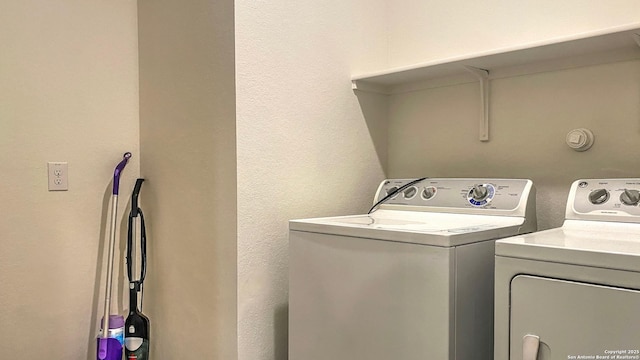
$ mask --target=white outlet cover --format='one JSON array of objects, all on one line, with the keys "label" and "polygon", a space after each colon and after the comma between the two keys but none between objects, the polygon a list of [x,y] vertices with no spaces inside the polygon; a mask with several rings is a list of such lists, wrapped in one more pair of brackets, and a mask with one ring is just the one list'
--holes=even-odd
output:
[{"label": "white outlet cover", "polygon": [[67,162],[48,162],[48,191],[68,191],[68,166]]}]

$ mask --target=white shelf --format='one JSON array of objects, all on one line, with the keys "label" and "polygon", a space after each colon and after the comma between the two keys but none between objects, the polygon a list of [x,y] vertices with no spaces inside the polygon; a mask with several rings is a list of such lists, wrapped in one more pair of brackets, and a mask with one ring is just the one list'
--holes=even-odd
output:
[{"label": "white shelf", "polygon": [[629,60],[640,59],[640,23],[627,25],[524,45],[433,61],[366,74],[352,76],[352,86],[354,90],[385,94],[394,94],[443,86],[475,82],[479,82],[481,109],[479,117],[479,141],[489,141],[489,114],[490,80],[498,78],[587,66]]},{"label": "white shelf", "polygon": [[489,79],[555,70],[635,59],[640,59],[640,23],[628,25],[518,46],[438,60],[366,74],[352,76],[353,89],[357,90],[387,94],[391,94],[434,87],[478,81],[477,77],[466,70],[465,66],[489,71]]}]

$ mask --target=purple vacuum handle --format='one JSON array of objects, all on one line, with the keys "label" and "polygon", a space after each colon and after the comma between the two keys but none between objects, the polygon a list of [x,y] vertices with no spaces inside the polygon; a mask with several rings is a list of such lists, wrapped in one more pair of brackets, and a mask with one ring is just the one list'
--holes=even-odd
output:
[{"label": "purple vacuum handle", "polygon": [[113,185],[113,195],[118,195],[119,191],[119,182],[121,173],[124,169],[128,161],[131,157],[133,155],[129,152],[126,152],[123,156],[123,160],[117,165],[114,172]]}]

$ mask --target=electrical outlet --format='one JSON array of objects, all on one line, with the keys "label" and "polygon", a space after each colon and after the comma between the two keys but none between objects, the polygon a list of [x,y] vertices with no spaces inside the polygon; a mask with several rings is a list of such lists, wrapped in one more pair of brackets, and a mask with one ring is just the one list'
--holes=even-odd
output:
[{"label": "electrical outlet", "polygon": [[68,191],[68,166],[67,162],[48,162],[48,191]]}]

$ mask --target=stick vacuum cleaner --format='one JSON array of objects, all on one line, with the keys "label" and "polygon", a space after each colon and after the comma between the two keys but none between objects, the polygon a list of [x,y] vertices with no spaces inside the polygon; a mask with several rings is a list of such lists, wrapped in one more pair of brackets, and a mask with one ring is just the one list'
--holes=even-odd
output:
[{"label": "stick vacuum cleaner", "polygon": [[[141,294],[140,308],[142,308],[143,283],[146,275],[146,233],[143,214],[138,205],[138,199],[140,190],[144,179],[140,178],[136,182],[132,195],[128,226],[127,261],[127,270],[129,281],[129,314],[125,323],[125,350],[126,360],[149,360],[149,319],[138,308],[138,293]],[[138,280],[135,280],[134,275],[136,268],[136,219],[140,217],[140,276]]]},{"label": "stick vacuum cleaner", "polygon": [[108,254],[106,286],[104,308],[104,315],[102,321],[102,329],[101,334],[97,341],[97,358],[100,360],[122,360],[122,343],[120,339],[122,326],[122,317],[117,315],[111,315],[111,296],[113,272],[114,251],[116,240],[117,218],[117,208],[120,176],[131,156],[130,152],[124,154],[123,159],[116,167],[114,171],[111,216],[111,229]]}]

